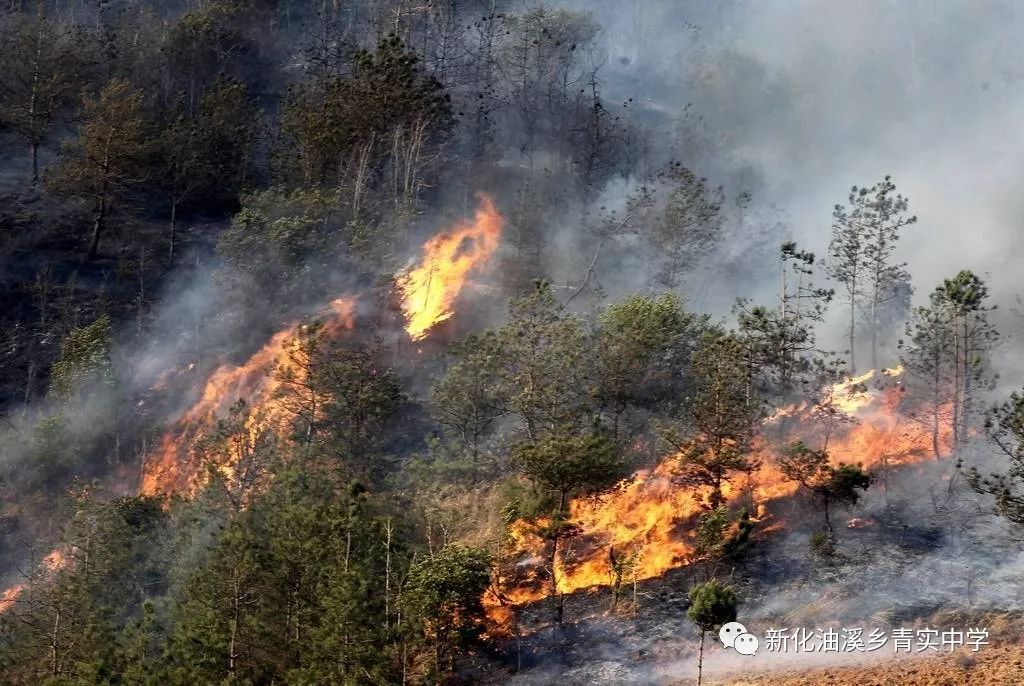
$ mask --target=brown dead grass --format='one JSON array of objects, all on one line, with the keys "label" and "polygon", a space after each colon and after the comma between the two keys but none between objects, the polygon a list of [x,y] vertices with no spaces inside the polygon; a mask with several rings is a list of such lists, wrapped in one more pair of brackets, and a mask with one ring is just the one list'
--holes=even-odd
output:
[{"label": "brown dead grass", "polygon": [[808,671],[781,672],[730,678],[723,681],[714,681],[715,686],[974,686],[1024,686],[1024,644],[982,647],[978,652],[963,651],[951,654],[893,661],[880,664],[854,667],[821,668]]}]

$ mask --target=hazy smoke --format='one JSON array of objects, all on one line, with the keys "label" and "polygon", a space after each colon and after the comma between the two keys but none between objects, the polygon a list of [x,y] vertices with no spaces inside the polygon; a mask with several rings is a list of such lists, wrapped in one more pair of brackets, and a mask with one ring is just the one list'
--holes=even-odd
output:
[{"label": "hazy smoke", "polygon": [[764,4],[738,1],[724,3],[708,2],[569,2],[571,8],[591,11],[604,29],[597,39],[606,53],[606,92],[612,103],[634,97],[659,150],[672,140],[676,157],[734,191],[751,189],[755,206],[782,208],[789,217],[793,235],[809,249],[823,256],[829,239],[832,205],[844,202],[851,185],[870,185],[890,173],[921,221],[905,236],[900,252],[909,265],[920,301],[938,282],[965,267],[988,276],[996,299],[1012,303],[1018,291],[1011,262],[1024,241],[1018,227],[1024,207],[1017,188],[1024,147],[1012,134],[1024,112],[1024,49],[1018,40],[1024,21],[1020,8],[1006,2],[905,2]]}]

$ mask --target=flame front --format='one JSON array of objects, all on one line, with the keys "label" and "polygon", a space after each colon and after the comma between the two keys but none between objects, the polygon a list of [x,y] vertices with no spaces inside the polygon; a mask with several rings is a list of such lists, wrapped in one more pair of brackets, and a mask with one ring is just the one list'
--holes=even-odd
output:
[{"label": "flame front", "polygon": [[504,221],[490,197],[479,193],[479,203],[473,221],[464,221],[451,230],[429,239],[422,249],[422,258],[419,265],[399,277],[398,284],[402,296],[401,307],[406,320],[406,330],[413,341],[423,340],[431,328],[452,317],[454,303],[470,275],[487,263],[498,246]]},{"label": "flame front", "polygon": [[[175,493],[190,494],[199,486],[204,467],[195,451],[195,442],[213,427],[217,419],[223,416],[231,405],[240,399],[245,399],[252,409],[246,427],[252,440],[264,430],[284,430],[292,415],[279,401],[282,382],[271,372],[283,365],[288,365],[296,383],[304,382],[306,369],[290,360],[286,345],[299,333],[301,325],[294,324],[275,335],[242,365],[222,365],[207,379],[200,397],[162,438],[159,449],[147,460],[140,489],[143,494]],[[328,335],[337,335],[353,326],[355,302],[351,297],[334,300],[323,318]],[[228,463],[215,465],[227,475],[242,456],[234,454]]]},{"label": "flame front", "polygon": [[[286,432],[294,415],[281,401],[284,382],[273,372],[288,367],[291,385],[302,385],[308,369],[295,361],[295,352],[288,345],[302,330],[302,323],[294,323],[276,334],[242,365],[224,364],[217,368],[205,382],[200,396],[163,435],[158,448],[146,458],[139,491],[145,495],[168,494],[193,495],[202,484],[206,466],[197,451],[197,441],[205,436],[238,400],[245,400],[250,408],[244,431],[251,443],[264,431]],[[410,337],[415,341],[424,338],[432,327],[452,316],[455,302],[470,275],[487,263],[499,244],[503,220],[489,197],[482,194],[473,222],[463,222],[450,231],[436,235],[424,244],[422,264],[401,277],[402,307]],[[321,316],[328,336],[335,337],[354,327],[356,298],[338,298]],[[227,457],[213,466],[228,477],[233,473],[242,457],[243,446],[231,443],[226,445]],[[50,576],[67,565],[61,550],[54,550],[43,561],[39,570]],[[25,589],[25,584],[19,583],[0,592],[0,613],[12,605]],[[172,372],[167,372],[158,379],[156,390],[166,385]]]},{"label": "flame front", "polygon": [[[689,563],[693,552],[692,536],[697,517],[704,511],[695,491],[677,484],[672,477],[681,456],[671,453],[652,470],[642,470],[599,499],[577,499],[571,503],[569,518],[579,533],[561,543],[554,575],[560,594],[614,583],[613,559],[630,561],[624,581],[652,579]],[[883,380],[871,389],[867,384],[875,378],[875,371],[837,383],[824,393],[842,413],[857,421],[835,427],[827,447],[833,462],[860,463],[867,469],[920,462],[931,457],[931,433],[922,425],[904,420],[899,408],[903,396],[897,381],[903,369],[897,368],[882,371]],[[530,532],[531,526],[518,523],[511,533],[519,555],[515,572],[501,582],[501,600],[494,593],[484,597],[492,619],[501,624],[509,617],[507,606],[538,600],[551,592],[542,570],[551,545]],[[762,442],[754,451],[763,466],[749,477],[738,478],[722,490],[730,502],[759,508],[771,500],[793,495],[798,485],[784,479],[777,467],[777,452]],[[815,407],[797,406],[784,408],[765,421],[771,425],[783,417],[789,418],[786,440],[811,439],[822,431],[812,418]],[[949,429],[944,430],[943,442],[949,443]]]}]

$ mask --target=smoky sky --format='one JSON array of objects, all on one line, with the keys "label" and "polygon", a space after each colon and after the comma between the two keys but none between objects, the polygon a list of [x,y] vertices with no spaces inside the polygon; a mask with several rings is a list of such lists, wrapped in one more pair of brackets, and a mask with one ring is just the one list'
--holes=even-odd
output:
[{"label": "smoky sky", "polygon": [[1024,239],[1020,226],[1024,200],[1018,189],[1024,160],[1024,143],[1018,133],[1024,111],[1024,45],[1021,41],[1024,8],[1007,2],[874,1],[850,3],[815,1],[763,2],[567,2],[567,8],[592,12],[603,28],[597,42],[605,57],[606,96],[614,100],[634,98],[656,128],[678,127],[684,107],[699,115],[709,150],[677,149],[676,153],[709,177],[754,187],[755,201],[785,209],[795,237],[809,249],[824,254],[828,242],[833,204],[844,202],[852,185],[870,185],[890,173],[921,221],[904,238],[900,256],[908,261],[920,301],[939,281],[965,267],[989,276],[993,291],[1005,300],[1018,292],[1013,264]]}]

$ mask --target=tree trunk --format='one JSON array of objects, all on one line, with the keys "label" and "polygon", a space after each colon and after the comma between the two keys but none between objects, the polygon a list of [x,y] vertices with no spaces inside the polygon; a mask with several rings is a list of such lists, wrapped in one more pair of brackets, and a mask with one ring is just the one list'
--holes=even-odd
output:
[{"label": "tree trunk", "polygon": [[30,144],[31,170],[31,185],[36,186],[39,179],[39,174],[38,153],[39,145],[37,141],[33,140]]},{"label": "tree trunk", "polygon": [[878,298],[877,294],[872,298],[870,315],[871,339],[871,351],[872,369],[878,369],[877,351],[878,343],[878,333],[877,316]]},{"label": "tree trunk", "polygon": [[52,632],[50,645],[51,659],[51,675],[55,677],[59,676],[60,672],[59,665],[59,649],[58,633],[61,616],[59,608],[56,613]]},{"label": "tree trunk", "polygon": [[391,566],[391,553],[393,525],[389,517],[386,524],[385,559],[385,585],[384,602],[385,606],[384,623],[385,629],[389,629],[390,621]]},{"label": "tree trunk", "polygon": [[960,433],[960,416],[962,412],[961,396],[962,388],[961,390],[962,381],[960,377],[961,365],[961,354],[960,350],[961,346],[959,326],[954,323],[954,374],[952,416],[953,450],[956,451],[959,445]]},{"label": "tree trunk", "polygon": [[101,198],[98,202],[98,206],[96,210],[93,224],[92,237],[88,253],[87,259],[91,261],[97,257],[100,237],[104,227],[105,218],[107,210],[105,198]]},{"label": "tree trunk", "polygon": [[175,255],[176,239],[176,219],[178,202],[176,200],[172,200],[170,211],[169,244],[169,263],[173,264]]},{"label": "tree trunk", "polygon": [[237,575],[233,580],[233,594],[232,617],[230,621],[230,633],[228,651],[228,669],[230,674],[234,675],[236,664],[235,665],[236,656],[235,649],[240,615],[239,600],[239,585]]},{"label": "tree trunk", "polygon": [[849,363],[849,372],[852,377],[856,372],[855,345],[855,330],[856,326],[855,307],[855,300],[851,297],[850,312],[849,335],[850,358]]},{"label": "tree trunk", "polygon": [[702,670],[703,652],[706,632],[702,629],[701,633],[699,646],[698,667],[698,686],[701,686],[702,680]]},{"label": "tree trunk", "polygon": [[555,600],[554,619],[555,627],[562,624],[564,613],[564,600],[558,589],[556,567],[557,562],[558,544],[560,536],[556,534],[553,538],[552,542],[551,565],[551,596]]},{"label": "tree trunk", "polygon": [[960,432],[958,437],[965,437],[969,431],[970,409],[972,405],[971,362],[973,351],[971,343],[971,334],[968,319],[969,314],[964,313],[963,318],[962,343],[962,380],[961,384],[963,389],[962,400],[960,406]]}]

